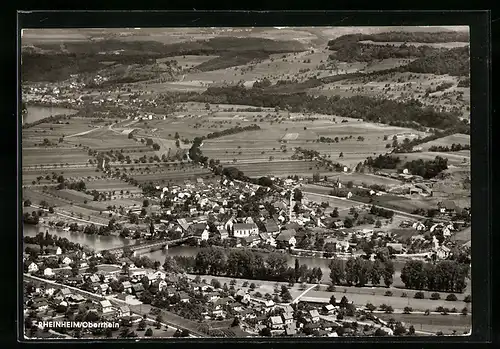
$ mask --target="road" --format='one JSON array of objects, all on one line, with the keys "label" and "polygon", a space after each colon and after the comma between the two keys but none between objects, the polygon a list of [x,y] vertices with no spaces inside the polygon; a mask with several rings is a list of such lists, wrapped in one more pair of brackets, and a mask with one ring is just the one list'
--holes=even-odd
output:
[{"label": "road", "polygon": [[311,290],[317,286],[315,285],[312,286],[307,289],[294,299],[291,303],[297,303],[300,299],[301,298]]},{"label": "road", "polygon": [[88,134],[92,132],[101,128],[103,126],[99,126],[90,130],[85,131],[71,135],[65,136],[65,138],[71,138],[80,136]]},{"label": "road", "polygon": [[[149,135],[146,135],[137,133],[137,137],[138,136],[146,138],[150,138],[157,143],[160,147],[160,149],[155,153],[159,156],[168,152],[169,149],[176,149],[174,141],[162,138]],[[113,124],[112,124],[108,126],[109,130],[117,134],[124,135],[119,131],[117,131],[112,128]]]}]

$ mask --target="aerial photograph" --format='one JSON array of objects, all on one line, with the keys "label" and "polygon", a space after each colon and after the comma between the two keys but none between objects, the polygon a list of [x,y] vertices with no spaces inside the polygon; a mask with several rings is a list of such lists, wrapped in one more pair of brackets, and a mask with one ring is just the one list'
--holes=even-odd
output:
[{"label": "aerial photograph", "polygon": [[261,338],[470,336],[472,330],[471,259],[470,71],[469,26],[401,27],[247,27],[24,29],[21,33],[19,122],[20,146],[18,253],[22,277],[19,288],[22,304],[19,337],[26,341],[63,339],[114,340],[205,338]]}]

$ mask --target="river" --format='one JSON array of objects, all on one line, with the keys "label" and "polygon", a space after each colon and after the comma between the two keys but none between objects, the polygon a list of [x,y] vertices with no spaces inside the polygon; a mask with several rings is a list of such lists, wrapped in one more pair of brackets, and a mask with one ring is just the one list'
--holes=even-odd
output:
[{"label": "river", "polygon": [[[118,236],[108,236],[90,235],[79,232],[73,232],[50,228],[42,226],[34,226],[26,225],[24,228],[24,236],[35,236],[40,232],[49,231],[50,234],[65,238],[72,242],[84,245],[94,250],[100,250],[109,249],[126,245],[132,245],[136,242],[132,240],[128,240]],[[166,256],[195,256],[200,249],[199,247],[187,246],[177,246],[164,250],[159,250],[140,254],[147,256],[153,260],[157,260],[163,263]],[[309,268],[319,267],[323,270],[323,274],[327,276],[329,272],[328,264],[330,260],[321,258],[309,257],[296,257],[285,254],[288,265],[294,268],[295,258],[299,259],[300,264],[306,264]]]},{"label": "river", "polygon": [[73,114],[77,112],[77,110],[70,109],[66,108],[56,107],[31,106],[30,106],[27,106],[27,112],[23,118],[23,123],[29,123],[34,122],[47,117],[64,114]]}]

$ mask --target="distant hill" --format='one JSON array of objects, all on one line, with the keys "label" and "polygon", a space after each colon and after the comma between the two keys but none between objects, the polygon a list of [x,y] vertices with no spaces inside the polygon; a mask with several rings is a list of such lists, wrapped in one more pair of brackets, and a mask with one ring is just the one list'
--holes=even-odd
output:
[{"label": "distant hill", "polygon": [[104,40],[77,41],[60,43],[42,43],[22,48],[22,77],[24,81],[58,81],[68,79],[71,74],[96,73],[105,66],[100,62],[114,61],[118,64],[130,65],[135,64],[152,64],[157,58],[185,55],[215,55],[223,57],[205,63],[200,69],[205,70],[219,69],[246,63],[256,58],[267,58],[270,53],[298,52],[305,49],[301,43],[293,41],[280,41],[268,39],[256,38],[217,37],[205,40],[167,44],[156,41],[123,41],[114,39]]}]

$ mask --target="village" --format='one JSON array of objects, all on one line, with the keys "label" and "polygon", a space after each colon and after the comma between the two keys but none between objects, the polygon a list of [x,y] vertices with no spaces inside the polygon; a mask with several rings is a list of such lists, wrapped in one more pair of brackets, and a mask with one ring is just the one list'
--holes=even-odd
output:
[{"label": "village", "polygon": [[[445,202],[438,208],[440,220],[413,220],[367,204],[332,208],[326,203],[307,199],[307,192],[300,191],[301,179],[275,179],[278,190],[222,177],[220,181],[207,182],[203,180],[167,187],[149,187],[143,207],[126,209],[112,208],[108,211],[115,221],[113,230],[137,241],[137,249],[133,245],[108,251],[90,251],[41,233],[35,238],[26,237],[23,259],[29,282],[41,283],[42,288],[32,288],[25,304],[26,313],[46,319],[74,316],[75,311],[84,316],[93,310],[99,317],[134,323],[151,322],[159,329],[163,318],[154,318],[148,313],[130,311],[130,307],[140,309],[142,305],[156,303],[180,316],[187,314],[189,325],[184,333],[180,327],[170,335],[180,336],[200,332],[194,320],[225,321],[235,319],[225,331],[230,333],[238,328],[250,335],[320,335],[337,336],[362,331],[366,335],[388,335],[407,332],[401,322],[386,323],[364,307],[344,300],[345,294],[332,304],[333,292],[319,301],[299,302],[301,294],[321,288],[322,277],[301,277],[294,280],[281,279],[281,284],[266,282],[260,287],[255,287],[260,280],[237,281],[233,278],[222,286],[215,275],[210,282],[195,275],[193,268],[178,268],[179,260],[151,261],[141,254],[155,248],[168,248],[169,242],[185,238],[184,243],[207,249],[221,247],[225,249],[259,251],[331,259],[367,258],[373,262],[382,251],[400,265],[409,260],[436,261],[449,259],[454,254],[468,254],[471,246],[457,245],[451,238],[467,224],[456,220],[456,207]],[[72,223],[71,228],[85,233],[87,225]],[[65,296],[55,289],[66,290]],[[131,336],[131,330],[124,335]]]},{"label": "village", "polygon": [[[191,28],[24,30],[22,41],[22,159],[21,240],[24,334],[27,339],[79,338],[324,337],[466,335],[471,333],[471,183],[469,37],[465,27],[452,31],[383,31],[366,28]],[[103,327],[80,327],[87,323],[107,325]]]}]

